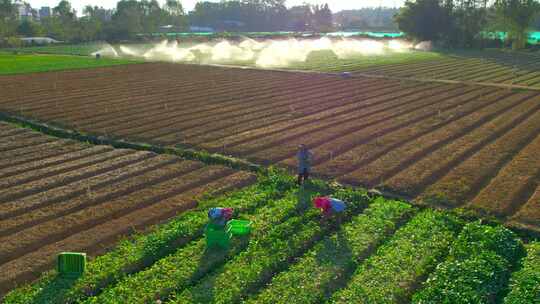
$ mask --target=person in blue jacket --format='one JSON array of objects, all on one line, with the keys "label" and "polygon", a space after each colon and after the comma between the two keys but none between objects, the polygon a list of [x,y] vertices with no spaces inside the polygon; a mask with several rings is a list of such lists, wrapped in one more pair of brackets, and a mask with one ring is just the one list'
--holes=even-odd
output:
[{"label": "person in blue jacket", "polygon": [[299,146],[299,147],[297,155],[298,161],[298,178],[297,182],[299,186],[305,183],[309,178],[310,173],[311,169],[311,163],[313,155],[309,150],[306,145],[303,144]]}]

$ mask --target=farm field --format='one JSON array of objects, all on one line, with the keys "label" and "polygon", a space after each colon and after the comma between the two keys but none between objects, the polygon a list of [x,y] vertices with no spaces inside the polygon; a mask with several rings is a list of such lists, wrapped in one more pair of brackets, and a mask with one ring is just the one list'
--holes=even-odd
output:
[{"label": "farm field", "polygon": [[[358,55],[340,59],[333,51],[314,51],[310,54],[305,62],[293,62],[289,65],[275,67],[284,69],[314,71],[334,73],[345,72],[361,75],[447,81],[503,85],[512,85],[525,87],[540,88],[540,52],[515,52],[492,49],[478,51],[464,50],[437,52],[416,51],[386,52],[380,54]],[[27,48],[20,49],[24,52],[34,52],[56,54],[74,54],[87,56],[96,51],[110,49],[110,46],[91,44],[86,45],[69,45]],[[210,58],[203,58],[197,54],[197,59],[192,62],[213,63],[241,66],[256,67],[254,60],[242,61],[235,60],[228,62],[220,60],[214,63]],[[136,44],[127,46],[137,50],[147,50],[151,48],[152,44]],[[184,43],[185,49],[193,45],[189,43]],[[115,45],[116,50],[122,54],[119,50],[119,45]]]},{"label": "farm field", "polygon": [[111,59],[103,58],[99,60],[89,57],[74,56],[54,55],[38,55],[20,54],[16,55],[0,52],[0,75],[6,75],[43,72],[76,69],[84,69],[98,67],[122,65],[137,63],[138,61],[130,59]]},{"label": "farm field", "polygon": [[[483,224],[446,211],[421,210],[407,203],[368,196],[365,192],[314,181],[301,188],[296,187],[293,178],[271,170],[252,185],[227,195],[210,198],[194,209],[180,214],[169,222],[161,224],[148,233],[124,241],[112,250],[89,261],[85,273],[77,279],[61,278],[53,271],[47,273],[35,282],[15,289],[4,298],[5,304],[24,303],[332,303],[449,303],[458,299],[463,303],[526,303],[539,295],[535,283],[540,281],[538,265],[539,251],[537,242],[523,243],[513,232],[501,226]],[[211,206],[230,206],[235,208],[236,217],[253,221],[253,230],[249,236],[233,237],[228,249],[206,249],[203,231],[207,221],[207,209]],[[338,218],[321,219],[320,211],[311,207],[311,200],[318,195],[331,195],[347,202],[347,210]],[[450,279],[454,284],[442,285]]]},{"label": "farm field", "polygon": [[[291,69],[309,70],[329,72],[348,72],[359,74],[428,80],[440,80],[473,83],[508,85],[515,85],[529,87],[540,88],[540,53],[515,52],[495,50],[483,50],[481,51],[461,51],[437,53],[431,52],[414,52],[397,55],[398,58],[407,56],[411,59],[397,61],[393,61],[394,55],[386,56],[370,56],[340,60],[330,52],[323,52],[313,53],[305,63],[292,65]],[[382,59],[378,64],[371,64],[372,57],[377,58],[389,58],[386,65]]]},{"label": "farm field", "polygon": [[0,98],[0,111],[98,136],[142,142],[156,145],[195,148],[242,158],[264,165],[276,164],[291,169],[295,167],[295,152],[299,143],[307,144],[314,153],[314,171],[318,176],[337,180],[347,184],[379,189],[410,198],[419,203],[450,208],[466,207],[506,220],[513,225],[539,230],[538,175],[540,164],[537,151],[540,143],[540,92],[532,90],[513,90],[479,86],[455,85],[359,77],[344,79],[335,75],[235,69],[190,65],[148,64],[110,68],[0,77],[5,92]]},{"label": "farm field", "polygon": [[36,278],[40,272],[51,268],[57,253],[63,251],[83,251],[95,256],[114,246],[117,240],[135,232],[142,232],[151,225],[165,221],[185,211],[196,207],[199,200],[210,193],[222,193],[254,182],[255,175],[245,172],[239,172],[220,166],[208,166],[200,162],[185,160],[175,156],[86,144],[47,136],[27,129],[18,128],[5,123],[0,123],[0,226],[0,295],[15,285]]}]

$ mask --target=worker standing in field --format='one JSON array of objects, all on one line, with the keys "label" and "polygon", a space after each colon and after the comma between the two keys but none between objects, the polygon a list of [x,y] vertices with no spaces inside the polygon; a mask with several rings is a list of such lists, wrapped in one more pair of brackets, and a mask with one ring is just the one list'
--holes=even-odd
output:
[{"label": "worker standing in field", "polygon": [[298,161],[298,182],[297,180],[298,185],[302,185],[306,181],[309,179],[309,176],[311,168],[311,162],[313,155],[309,150],[306,145],[302,144],[299,148],[297,155]]}]

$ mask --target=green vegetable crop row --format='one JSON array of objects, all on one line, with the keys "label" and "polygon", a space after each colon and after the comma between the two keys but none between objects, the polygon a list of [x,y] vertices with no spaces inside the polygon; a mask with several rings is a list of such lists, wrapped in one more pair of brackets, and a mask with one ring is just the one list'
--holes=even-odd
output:
[{"label": "green vegetable crop row", "polygon": [[[287,268],[293,259],[301,255],[327,233],[331,231],[336,223],[329,221],[321,224],[319,210],[309,209],[304,215],[294,218],[279,226],[264,238],[251,242],[246,250],[238,255],[214,274],[206,277],[193,287],[185,290],[173,297],[172,303],[225,303],[229,304],[238,302],[267,282],[277,273]],[[354,214],[359,212],[367,206],[369,199],[365,196],[356,196],[357,200],[351,200],[352,196],[342,192],[333,194],[348,201],[349,205],[341,220],[347,220]]]},{"label": "green vegetable crop row", "polygon": [[532,243],[527,246],[527,256],[523,262],[522,269],[514,273],[511,278],[510,285],[511,290],[504,302],[506,304],[523,304],[527,303],[534,304],[540,304],[540,243],[536,242],[537,243]]},{"label": "green vegetable crop row", "polygon": [[281,273],[272,279],[271,283],[263,291],[246,302],[250,304],[301,303],[305,304],[322,302],[338,288],[356,268],[359,261],[365,258],[397,228],[399,224],[409,217],[415,211],[412,207],[405,203],[394,201],[387,201],[380,197],[362,214],[354,218],[352,222],[343,226],[337,233],[324,239],[319,243],[287,271]]},{"label": "green vegetable crop row", "polygon": [[346,288],[339,291],[330,298],[329,303],[400,303],[407,302],[416,284],[434,269],[438,261],[444,257],[448,248],[462,225],[460,220],[443,212],[430,210],[425,210],[416,216],[406,225],[397,231],[393,238],[378,249],[376,253],[359,266]]},{"label": "green vegetable crop row", "polygon": [[453,245],[447,260],[439,265],[436,270],[425,283],[425,287],[412,298],[415,304],[442,303],[471,304],[490,303],[497,303],[501,298],[510,274],[510,269],[519,259],[524,254],[521,242],[513,232],[501,226],[492,227],[477,222],[466,225]]},{"label": "green vegetable crop row", "polygon": [[265,202],[279,198],[294,185],[292,179],[278,173],[272,173],[268,176],[262,177],[257,184],[228,196],[201,202],[199,208],[182,214],[166,224],[160,226],[148,235],[140,235],[131,240],[126,240],[120,243],[114,250],[87,263],[87,268],[83,276],[76,281],[61,279],[52,271],[34,284],[24,286],[13,291],[4,298],[5,304],[24,303],[73,303],[99,292],[102,288],[124,278],[128,274],[133,273],[150,265],[161,258],[175,251],[179,247],[201,236],[204,226],[207,222],[207,208],[214,206],[234,206],[239,212],[246,213],[251,212]]},{"label": "green vegetable crop row", "polygon": [[[136,273],[108,289],[96,297],[88,299],[87,303],[143,303],[168,296],[173,290],[182,289],[188,286],[222,264],[228,259],[242,251],[247,244],[246,239],[233,239],[231,247],[228,251],[222,250],[215,250],[205,251],[205,239],[198,240],[159,261],[146,270]],[[253,228],[254,232],[250,238],[252,242],[264,237],[276,225],[298,214],[299,208],[304,210],[310,197],[303,197],[294,191],[278,201],[268,201],[267,205],[257,210],[254,216],[248,218],[253,221]]]}]

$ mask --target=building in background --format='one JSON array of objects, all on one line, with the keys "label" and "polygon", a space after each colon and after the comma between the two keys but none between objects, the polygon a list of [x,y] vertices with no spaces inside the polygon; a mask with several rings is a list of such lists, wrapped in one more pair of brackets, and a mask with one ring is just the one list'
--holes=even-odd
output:
[{"label": "building in background", "polygon": [[16,2],[14,4],[16,8],[17,15],[19,20],[30,20],[30,21],[34,20],[38,18],[36,11],[32,9],[31,5],[29,3],[23,2]]},{"label": "building in background", "polygon": [[52,9],[49,7],[41,7],[39,10],[39,18],[41,19],[51,17],[52,13]]}]

